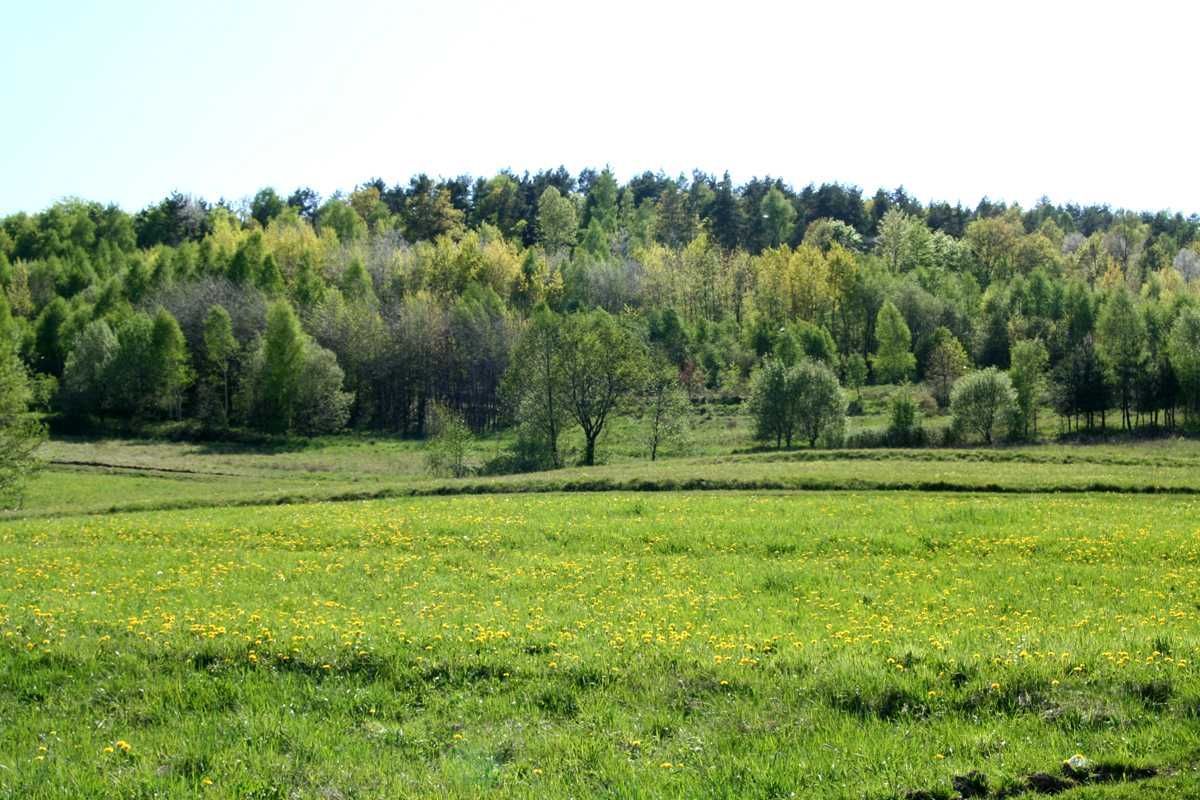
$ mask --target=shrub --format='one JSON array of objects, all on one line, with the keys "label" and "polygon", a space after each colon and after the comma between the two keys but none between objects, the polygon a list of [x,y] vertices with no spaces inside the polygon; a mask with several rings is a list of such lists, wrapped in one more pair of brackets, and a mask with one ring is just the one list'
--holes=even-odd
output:
[{"label": "shrub", "polygon": [[1001,425],[1009,422],[1016,397],[1008,375],[993,367],[967,374],[955,384],[951,397],[951,408],[955,425],[965,432],[976,433],[988,444],[992,443],[997,430]]},{"label": "shrub", "polygon": [[437,476],[464,477],[470,472],[467,462],[467,456],[472,437],[470,430],[459,413],[441,404],[434,404],[430,410],[429,428],[431,436],[425,447],[426,460],[431,473]]}]

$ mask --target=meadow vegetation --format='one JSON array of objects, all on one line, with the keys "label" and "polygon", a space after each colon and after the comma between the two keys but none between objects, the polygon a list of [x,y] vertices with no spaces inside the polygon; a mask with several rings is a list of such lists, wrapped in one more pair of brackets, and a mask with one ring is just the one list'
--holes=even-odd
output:
[{"label": "meadow vegetation", "polygon": [[1199,789],[1200,639],[1199,498],[1170,496],[844,492],[787,494],[715,492],[497,495],[11,520],[0,527],[0,718],[0,788],[17,797],[245,797],[506,796],[905,797],[998,796],[1075,787],[1079,797],[1185,796]]}]

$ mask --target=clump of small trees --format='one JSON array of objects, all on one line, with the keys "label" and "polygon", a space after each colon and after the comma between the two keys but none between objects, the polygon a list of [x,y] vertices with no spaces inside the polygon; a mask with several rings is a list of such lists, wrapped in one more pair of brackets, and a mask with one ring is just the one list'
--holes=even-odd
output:
[{"label": "clump of small trees", "polygon": [[835,374],[826,364],[806,359],[790,366],[780,360],[768,359],[753,377],[748,408],[755,421],[755,435],[760,441],[773,442],[775,447],[792,446],[794,440],[804,440],[814,448],[820,440],[830,444],[839,444],[844,434],[847,403]]}]

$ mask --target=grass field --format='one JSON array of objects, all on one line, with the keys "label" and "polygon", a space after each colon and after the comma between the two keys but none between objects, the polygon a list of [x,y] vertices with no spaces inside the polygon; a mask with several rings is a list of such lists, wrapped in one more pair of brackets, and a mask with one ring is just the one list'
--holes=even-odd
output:
[{"label": "grass field", "polygon": [[[262,447],[124,440],[54,439],[22,509],[0,522],[0,797],[289,798],[458,797],[707,797],[922,798],[1043,796],[1111,798],[1200,796],[1200,442],[1182,439],[1103,445],[1040,444],[1008,448],[753,452],[746,419],[717,407],[697,416],[688,452],[648,463],[630,422],[615,429],[596,468],[454,480],[430,478],[418,442],[354,436]],[[481,464],[507,443],[497,436],[475,442],[474,461]],[[1087,760],[1074,773],[1061,763],[1078,753]]]},{"label": "grass field", "polygon": [[[1200,794],[1200,497],[1107,494],[1022,495],[839,491],[797,493],[710,492],[493,495],[24,519],[0,523],[0,793],[15,797],[760,797],[950,797],[985,782],[991,797],[1078,783],[1068,797],[1180,797]],[[1065,777],[1061,763],[1078,752],[1090,760],[1077,781]],[[1156,459],[1191,458],[1177,446]]]},{"label": "grass field", "polygon": [[[428,475],[419,441],[348,437],[267,450],[225,445],[109,440],[54,440],[44,450],[52,465],[32,482],[24,505],[19,512],[0,512],[0,518],[272,503],[287,501],[402,496],[417,494],[546,491],[720,489],[763,490],[816,489],[869,489],[1032,491],[1200,492],[1200,441],[1173,439],[1115,445],[1036,445],[995,449],[851,450],[743,453],[717,452],[715,441],[704,447],[705,453],[650,462],[637,454],[628,436],[605,465],[517,475],[435,481]],[[502,446],[502,440],[482,440],[476,444],[476,458],[482,460]]]}]

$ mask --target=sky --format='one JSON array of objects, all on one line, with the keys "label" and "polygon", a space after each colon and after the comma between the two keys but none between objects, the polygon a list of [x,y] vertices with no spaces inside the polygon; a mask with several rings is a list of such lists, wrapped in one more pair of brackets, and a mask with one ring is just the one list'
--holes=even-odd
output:
[{"label": "sky", "polygon": [[422,172],[437,176],[609,165],[621,180],[644,171],[730,173],[735,182],[771,174],[796,187],[833,180],[873,190],[901,185],[919,199],[975,204],[983,195],[1029,206],[1044,194],[1056,202],[1101,203],[1136,209],[1200,212],[1200,121],[1193,37],[1200,21],[1200,4],[1159,2],[793,2],[537,1],[346,2],[215,0],[204,2],[10,2],[4,13],[4,46],[0,48],[0,214],[38,210],[66,196],[80,197],[137,210],[173,192],[237,201],[268,185],[285,194],[305,184],[325,195],[379,177],[392,184]]}]

